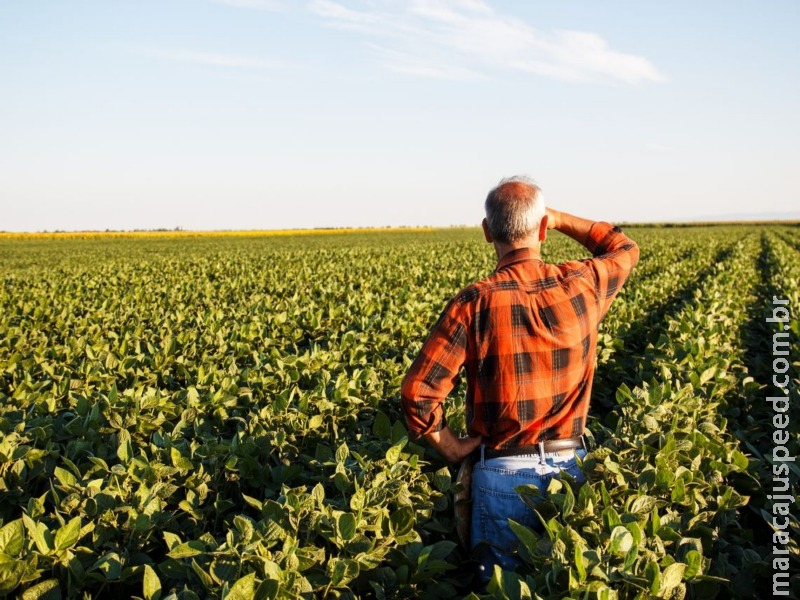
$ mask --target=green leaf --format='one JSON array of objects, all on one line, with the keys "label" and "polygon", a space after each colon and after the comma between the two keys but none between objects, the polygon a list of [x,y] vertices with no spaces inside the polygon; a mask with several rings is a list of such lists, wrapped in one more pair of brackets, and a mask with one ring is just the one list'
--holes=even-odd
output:
[{"label": "green leaf", "polygon": [[651,513],[650,518],[649,526],[648,528],[650,535],[656,535],[659,531],[661,526],[661,522],[657,507],[654,507]]},{"label": "green leaf", "polygon": [[208,591],[212,591],[215,587],[215,582],[213,578],[193,559],[191,561],[191,567],[194,572],[200,580],[204,588]]},{"label": "green leaf", "polygon": [[335,454],[335,458],[337,463],[344,463],[350,453],[348,447],[346,443],[342,443],[337,449]]},{"label": "green leaf", "polygon": [[623,561],[622,570],[629,571],[633,565],[639,553],[639,547],[637,543],[633,543],[628,551],[625,556]]},{"label": "green leaf", "polygon": [[327,572],[331,582],[334,586],[340,586],[346,584],[353,579],[358,576],[360,570],[357,562],[350,559],[333,558],[328,564]]},{"label": "green leaf", "polygon": [[311,495],[315,502],[318,508],[322,508],[325,498],[325,492],[324,487],[321,483],[317,483],[311,491]]},{"label": "green leaf", "polygon": [[601,481],[600,484],[600,488],[602,503],[605,507],[610,507],[612,502],[609,494],[605,485],[605,482]]},{"label": "green leaf", "polygon": [[80,517],[75,517],[57,531],[55,535],[55,549],[60,551],[74,546],[80,538],[81,528],[81,521]]},{"label": "green leaf", "polygon": [[564,486],[564,498],[562,508],[562,512],[563,516],[567,517],[572,514],[575,504],[575,498],[570,486],[565,483]]},{"label": "green leaf", "polygon": [[237,580],[227,593],[222,597],[226,600],[253,600],[255,596],[256,580],[256,574],[252,572]]},{"label": "green leaf", "polygon": [[690,550],[686,555],[685,558],[687,566],[684,575],[685,580],[689,580],[702,574],[702,557],[698,551],[694,550]]},{"label": "green leaf", "polygon": [[650,512],[657,506],[657,499],[650,496],[636,496],[631,503],[627,511],[636,514],[642,514]]},{"label": "green leaf", "polygon": [[350,478],[343,472],[336,472],[334,475],[334,485],[342,494],[346,494],[350,487],[351,483]]},{"label": "green leaf", "polygon": [[397,536],[401,536],[409,532],[414,527],[414,511],[409,507],[402,507],[391,514],[389,520],[392,532]]},{"label": "green leaf", "polygon": [[407,442],[407,438],[403,438],[387,450],[386,455],[386,460],[388,464],[393,465],[397,463],[400,457],[402,450]]},{"label": "green leaf", "polygon": [[675,562],[670,565],[663,571],[660,591],[663,593],[668,591],[678,586],[681,582],[686,568],[686,564],[678,562]]},{"label": "green leaf", "polygon": [[163,531],[162,534],[168,549],[172,549],[181,544],[181,538],[177,534],[167,531]]},{"label": "green leaf", "polygon": [[584,549],[580,544],[576,544],[574,548],[574,559],[576,570],[578,574],[579,582],[582,583],[586,580],[587,573],[586,570],[586,564],[585,559],[583,553]]},{"label": "green leaf", "polygon": [[713,379],[717,371],[717,366],[712,366],[704,371],[700,376],[700,385],[703,385],[712,379]]},{"label": "green leaf", "polygon": [[528,585],[518,574],[508,571],[504,571],[497,565],[495,565],[492,576],[487,586],[487,591],[491,594],[493,598],[503,600],[528,600],[532,598],[531,591]]},{"label": "green leaf", "polygon": [[433,482],[436,489],[444,493],[448,492],[450,490],[452,482],[450,473],[447,467],[443,467],[435,472]]},{"label": "green leaf", "polygon": [[168,554],[169,557],[176,559],[190,558],[205,553],[205,545],[199,541],[192,540],[181,544],[173,548]]},{"label": "green leaf", "polygon": [[522,525],[510,519],[507,520],[512,531],[520,541],[528,554],[529,560],[533,560],[538,554],[537,547],[539,540],[538,536],[529,528]]},{"label": "green leaf", "polygon": [[23,521],[39,552],[44,555],[50,554],[55,548],[52,534],[48,529],[44,523],[34,521],[26,515],[23,515]]},{"label": "green leaf", "polygon": [[671,486],[674,478],[674,473],[666,468],[658,468],[656,475],[656,485],[662,489],[666,489]]},{"label": "green leaf", "polygon": [[602,511],[602,516],[606,530],[610,532],[616,527],[621,524],[621,520],[619,515],[613,506],[609,506]]},{"label": "green leaf", "polygon": [[738,450],[733,450],[731,454],[731,458],[733,462],[740,470],[745,471],[749,468],[749,461],[746,456]]},{"label": "green leaf", "polygon": [[597,497],[595,492],[592,488],[590,484],[587,482],[580,486],[577,503],[579,509],[593,512],[593,508],[597,501]]},{"label": "green leaf", "polygon": [[170,458],[172,463],[174,467],[182,471],[191,471],[194,467],[192,461],[188,458],[182,455],[182,454],[177,448],[173,447],[170,450]]},{"label": "green leaf", "polygon": [[366,505],[367,500],[366,493],[363,488],[358,488],[353,494],[350,499],[350,508],[355,511],[360,511],[364,509]]},{"label": "green leaf", "polygon": [[73,474],[69,471],[63,468],[57,466],[54,470],[54,475],[62,485],[67,486],[74,486],[77,482],[77,480]]},{"label": "green leaf", "polygon": [[625,527],[631,532],[632,536],[633,544],[637,545],[641,544],[644,537],[644,534],[638,522],[636,521],[632,521],[625,524]]},{"label": "green leaf", "polygon": [[374,419],[372,430],[374,436],[378,439],[384,441],[390,440],[392,435],[391,424],[388,417],[382,412],[378,411]]},{"label": "green leaf", "polygon": [[127,464],[132,458],[133,452],[130,440],[130,434],[126,429],[121,429],[118,434],[119,443],[117,451],[117,456],[123,464]]},{"label": "green leaf", "polygon": [[392,426],[392,431],[391,440],[394,444],[401,441],[409,435],[403,423],[399,420],[394,422]]},{"label": "green leaf", "polygon": [[0,530],[0,552],[12,557],[16,557],[22,552],[24,544],[24,525],[22,519],[18,519],[5,524]]},{"label": "green leaf", "polygon": [[57,579],[48,579],[33,586],[24,591],[21,595],[21,600],[60,600],[62,597],[60,586]]},{"label": "green leaf", "polygon": [[343,541],[347,541],[351,540],[355,537],[356,529],[356,518],[352,513],[346,512],[339,515],[337,522],[337,527],[339,535]]},{"label": "green leaf", "polygon": [[445,558],[452,553],[457,546],[458,545],[454,542],[446,540],[444,541],[440,541],[430,546],[426,546],[423,551],[427,551],[427,560],[440,560]]},{"label": "green leaf", "polygon": [[209,569],[209,573],[216,583],[222,584],[224,582],[234,581],[239,575],[240,562],[237,560],[230,557],[223,557],[221,556],[213,561]]},{"label": "green leaf", "polygon": [[661,573],[657,562],[650,560],[645,569],[645,577],[649,585],[649,590],[651,595],[655,595],[658,594],[661,587]]},{"label": "green leaf", "polygon": [[624,555],[629,551],[633,544],[633,536],[627,528],[621,525],[620,525],[613,528],[610,538],[609,551],[620,556]]},{"label": "green leaf", "polygon": [[241,515],[236,515],[234,518],[234,526],[241,536],[241,542],[246,544],[250,542],[254,536],[255,530],[253,523],[248,518]]},{"label": "green leaf", "polygon": [[247,504],[256,509],[260,512],[263,510],[263,503],[260,501],[244,494],[242,494],[242,498]]},{"label": "green leaf", "polygon": [[162,590],[161,583],[159,578],[155,571],[151,566],[146,564],[144,565],[143,586],[143,595],[146,600],[159,600],[161,596]]},{"label": "green leaf", "polygon": [[678,478],[674,486],[671,494],[671,498],[672,502],[678,503],[682,503],[686,496],[685,486],[683,478]]},{"label": "green leaf", "polygon": [[26,571],[25,565],[24,561],[16,560],[5,554],[0,553],[0,596],[7,594],[17,588]]},{"label": "green leaf", "polygon": [[108,581],[116,581],[120,579],[122,572],[122,564],[119,555],[114,552],[108,552],[95,562],[95,563],[90,570],[96,570],[102,572],[107,582]]}]

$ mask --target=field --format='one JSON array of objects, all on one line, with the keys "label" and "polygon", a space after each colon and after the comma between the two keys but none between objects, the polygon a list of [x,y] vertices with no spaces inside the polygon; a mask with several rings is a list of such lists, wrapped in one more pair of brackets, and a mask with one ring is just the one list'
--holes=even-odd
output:
[{"label": "field", "polygon": [[[325,235],[247,236],[167,236],[0,239],[0,593],[25,598],[366,598],[463,597],[471,594],[471,557],[457,546],[453,520],[454,471],[428,447],[408,440],[399,406],[399,383],[442,307],[458,289],[494,270],[494,254],[475,228],[433,231],[329,232]],[[486,597],[699,598],[772,596],[773,511],[788,509],[788,557],[795,593],[800,588],[798,503],[768,499],[775,488],[773,466],[787,465],[791,496],[798,495],[799,465],[773,461],[774,397],[773,334],[783,332],[782,323],[768,321],[775,297],[788,301],[791,333],[788,438],[783,444],[793,458],[800,448],[797,384],[800,301],[800,228],[774,225],[625,229],[640,244],[642,260],[602,324],[589,429],[596,447],[583,463],[587,484],[556,480],[538,509],[547,523],[543,534],[517,527],[524,567],[520,573],[496,573]],[[545,247],[545,259],[556,261],[585,255],[575,243],[556,233]],[[450,426],[464,430],[463,384],[447,402]]]}]

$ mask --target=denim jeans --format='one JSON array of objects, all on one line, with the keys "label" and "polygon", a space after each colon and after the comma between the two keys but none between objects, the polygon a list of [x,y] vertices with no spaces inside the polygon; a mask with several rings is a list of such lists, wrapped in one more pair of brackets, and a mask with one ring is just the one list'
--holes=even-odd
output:
[{"label": "denim jeans", "polygon": [[539,532],[544,531],[535,513],[520,497],[513,488],[530,483],[540,489],[544,495],[551,479],[563,470],[570,474],[580,483],[586,480],[577,465],[575,456],[585,457],[586,451],[581,448],[573,451],[545,453],[544,463],[538,453],[525,455],[487,459],[478,458],[473,466],[472,485],[471,545],[473,549],[481,542],[486,542],[479,554],[479,579],[482,584],[486,584],[492,575],[495,563],[505,570],[513,570],[521,561],[511,554],[519,541],[508,524],[508,518]]}]

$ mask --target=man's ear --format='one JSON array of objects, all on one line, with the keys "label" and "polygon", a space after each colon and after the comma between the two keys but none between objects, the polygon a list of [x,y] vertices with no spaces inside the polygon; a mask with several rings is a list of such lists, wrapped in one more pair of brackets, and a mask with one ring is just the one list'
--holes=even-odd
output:
[{"label": "man's ear", "polygon": [[483,230],[486,242],[490,243],[494,242],[489,231],[488,227],[488,223],[486,218],[484,218],[481,223]]},{"label": "man's ear", "polygon": [[547,234],[549,215],[545,214],[542,219],[539,226],[538,234],[538,238],[539,242],[544,242],[546,238]]}]

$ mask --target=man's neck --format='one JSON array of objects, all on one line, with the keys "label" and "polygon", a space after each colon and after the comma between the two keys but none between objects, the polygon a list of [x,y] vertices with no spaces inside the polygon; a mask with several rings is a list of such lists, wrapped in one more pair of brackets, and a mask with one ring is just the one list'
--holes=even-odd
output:
[{"label": "man's neck", "polygon": [[541,261],[541,242],[529,238],[513,244],[507,244],[496,242],[493,243],[496,253],[498,261],[502,260],[504,256],[518,249],[526,248],[530,250],[533,258],[540,259]]}]

